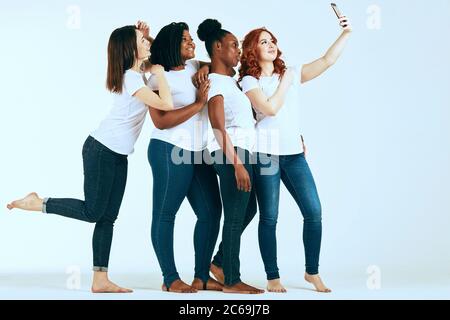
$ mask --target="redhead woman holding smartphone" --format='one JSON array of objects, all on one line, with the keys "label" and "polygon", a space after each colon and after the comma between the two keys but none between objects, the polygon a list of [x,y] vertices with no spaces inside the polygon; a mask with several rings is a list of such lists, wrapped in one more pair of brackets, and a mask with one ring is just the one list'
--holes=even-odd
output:
[{"label": "redhead woman holding smartphone", "polygon": [[84,144],[82,152],[84,172],[84,188],[85,200],[62,198],[41,198],[35,193],[31,193],[23,199],[14,201],[7,205],[8,209],[18,208],[24,210],[53,214],[96,224],[92,240],[93,252],[93,275],[92,293],[127,293],[133,290],[120,287],[108,279],[108,267],[114,223],[117,218],[124,193],[127,177],[128,155],[133,153],[135,143],[141,131],[148,109],[147,104],[158,110],[168,111],[173,109],[172,97],[162,67],[157,65],[152,66],[150,70],[157,80],[160,94],[156,94],[147,87],[141,70],[144,62],[148,60],[151,41],[148,27],[143,21],[137,24],[121,27],[112,32],[108,45],[107,89],[113,93],[113,106],[108,116],[103,120],[98,128],[89,135]]},{"label": "redhead woman holding smartphone", "polygon": [[[352,30],[347,18],[343,16],[338,18],[344,31],[323,56],[312,62],[299,67],[287,68],[283,60],[274,35],[265,28],[256,29],[247,34],[243,43],[243,51],[241,60],[240,77],[242,90],[250,100],[257,117],[256,131],[257,139],[255,150],[256,163],[254,173],[254,181],[260,214],[258,233],[260,249],[264,264],[268,282],[267,288],[269,292],[287,292],[281,282],[277,261],[277,251],[276,228],[278,216],[280,185],[281,180],[296,202],[304,218],[303,231],[303,238],[306,265],[305,280],[313,285],[318,292],[330,292],[321,279],[318,271],[322,229],[322,215],[320,202],[314,179],[305,157],[304,145],[300,143],[301,129],[298,121],[301,116],[299,108],[302,102],[299,96],[301,85],[319,76],[336,62],[343,50]],[[211,270],[217,278],[222,278],[223,270],[212,265]]]},{"label": "redhead woman holding smartphone", "polygon": [[299,122],[301,114],[299,109],[302,103],[299,94],[301,85],[317,77],[334,64],[342,52],[351,32],[351,26],[344,15],[338,19],[343,30],[341,35],[322,57],[301,67],[287,68],[281,56],[276,37],[269,31],[263,28],[251,31],[244,39],[240,73],[241,87],[250,100],[257,115],[257,134],[255,176],[256,193],[260,211],[260,218],[258,234],[261,253],[264,263],[268,281],[267,289],[271,292],[285,292],[286,290],[281,283],[277,262],[276,237],[276,227],[278,215],[280,184],[281,180],[296,202],[304,218],[303,231],[303,239],[306,267],[305,280],[314,285],[315,289],[320,292],[330,292],[331,290],[325,286],[319,275],[319,257],[321,244],[322,222],[321,206],[314,179],[304,155],[304,149],[300,143],[301,129]]}]

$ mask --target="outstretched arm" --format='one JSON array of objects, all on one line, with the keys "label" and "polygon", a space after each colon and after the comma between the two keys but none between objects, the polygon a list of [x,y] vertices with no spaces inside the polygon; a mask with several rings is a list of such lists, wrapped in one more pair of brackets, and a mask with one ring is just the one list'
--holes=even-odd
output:
[{"label": "outstretched arm", "polygon": [[303,65],[302,68],[300,78],[302,83],[309,81],[319,76],[337,61],[343,50],[351,33],[352,29],[347,17],[344,16],[339,18],[340,25],[343,29],[343,31],[339,37],[327,51],[324,56],[308,64]]}]

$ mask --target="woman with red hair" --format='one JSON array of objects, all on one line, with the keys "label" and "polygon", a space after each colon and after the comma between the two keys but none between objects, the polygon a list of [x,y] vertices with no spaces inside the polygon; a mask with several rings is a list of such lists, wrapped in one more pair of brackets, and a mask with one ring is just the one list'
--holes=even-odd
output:
[{"label": "woman with red hair", "polygon": [[242,91],[249,97],[256,115],[257,143],[255,149],[257,160],[255,168],[255,186],[260,212],[260,218],[258,231],[260,248],[268,280],[268,292],[287,292],[281,283],[277,263],[276,240],[276,227],[278,215],[280,183],[282,181],[296,202],[304,218],[303,237],[306,267],[305,280],[314,285],[315,289],[320,292],[330,292],[321,279],[318,271],[322,229],[321,216],[321,205],[313,176],[306,160],[304,147],[298,140],[301,136],[299,120],[301,115],[299,108],[300,103],[299,94],[300,85],[317,77],[334,64],[342,52],[351,32],[351,26],[345,16],[338,18],[343,31],[336,41],[322,57],[301,67],[287,68],[283,60],[274,35],[264,28],[253,30],[244,38],[240,74]]}]

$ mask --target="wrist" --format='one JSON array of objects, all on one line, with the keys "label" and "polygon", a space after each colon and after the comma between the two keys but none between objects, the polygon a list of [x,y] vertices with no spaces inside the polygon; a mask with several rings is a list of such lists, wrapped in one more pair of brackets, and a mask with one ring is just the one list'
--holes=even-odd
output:
[{"label": "wrist", "polygon": [[193,105],[195,105],[193,106],[197,109],[199,109],[204,108],[202,107],[206,104],[204,102],[200,100],[196,100]]},{"label": "wrist", "polygon": [[243,166],[242,162],[239,162],[241,161],[235,159],[234,163],[233,164],[233,165],[236,171],[237,170],[243,168]]},{"label": "wrist", "polygon": [[349,36],[351,34],[352,30],[351,29],[347,29],[342,31],[342,35]]}]

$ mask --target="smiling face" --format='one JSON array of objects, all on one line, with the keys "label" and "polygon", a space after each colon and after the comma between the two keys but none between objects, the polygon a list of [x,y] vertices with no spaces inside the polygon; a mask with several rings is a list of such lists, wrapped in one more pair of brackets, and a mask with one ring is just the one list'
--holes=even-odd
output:
[{"label": "smiling face", "polygon": [[258,59],[263,62],[267,61],[272,62],[276,60],[278,53],[278,49],[277,45],[269,32],[263,31],[260,35],[257,46],[257,51]]},{"label": "smiling face", "polygon": [[184,61],[189,60],[195,58],[195,49],[196,47],[190,34],[188,30],[184,30],[180,47],[180,51],[181,57]]},{"label": "smiling face", "polygon": [[229,67],[236,67],[240,61],[241,51],[239,47],[239,42],[238,40],[233,34],[229,33],[220,41],[221,47],[221,49],[220,56],[225,65]]},{"label": "smiling face", "polygon": [[143,60],[147,60],[150,55],[150,42],[146,39],[144,37],[141,31],[137,30],[136,31],[137,51],[137,59],[142,61]]}]

